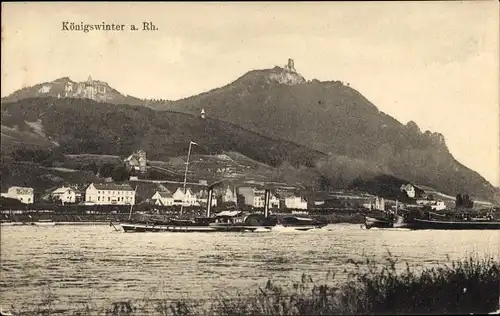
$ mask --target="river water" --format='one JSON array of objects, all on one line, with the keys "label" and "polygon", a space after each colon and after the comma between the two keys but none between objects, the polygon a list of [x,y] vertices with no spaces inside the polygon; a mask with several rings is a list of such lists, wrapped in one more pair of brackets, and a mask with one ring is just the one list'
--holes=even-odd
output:
[{"label": "river water", "polygon": [[48,289],[58,306],[68,307],[90,299],[99,305],[109,306],[110,302],[146,298],[208,298],[219,292],[233,294],[239,291],[248,291],[264,285],[268,279],[284,282],[297,281],[304,272],[317,280],[323,280],[329,270],[335,272],[337,281],[345,279],[346,273],[354,268],[353,262],[369,258],[380,264],[384,263],[389,255],[403,264],[406,260],[411,266],[423,267],[465,257],[472,254],[500,258],[500,231],[425,231],[361,229],[359,225],[335,224],[317,231],[303,232],[203,233],[128,233],[118,232],[107,226],[1,226],[1,255],[0,298],[1,306],[8,309],[11,305],[27,307],[39,303],[47,294]]}]

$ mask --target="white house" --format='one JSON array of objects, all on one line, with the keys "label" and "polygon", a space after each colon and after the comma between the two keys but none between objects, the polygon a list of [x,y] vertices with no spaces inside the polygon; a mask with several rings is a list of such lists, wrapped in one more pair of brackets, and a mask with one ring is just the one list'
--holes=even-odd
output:
[{"label": "white house", "polygon": [[[255,188],[251,187],[240,187],[238,190],[241,195],[243,196],[245,205],[250,205],[256,208],[264,208],[265,190]],[[275,194],[270,193],[269,203],[271,208],[280,208],[280,203],[279,198],[274,195]]]},{"label": "white house", "polygon": [[382,198],[376,197],[374,202],[372,201],[371,201],[368,203],[363,204],[363,207],[367,208],[371,210],[380,210],[384,211],[385,209],[385,202],[384,198]]},{"label": "white house", "polygon": [[419,205],[431,205],[433,201],[432,200],[420,199],[418,200],[416,200],[416,204]]},{"label": "white house", "polygon": [[[208,201],[208,192],[204,190],[201,190],[196,194],[197,202],[200,205],[207,205]],[[211,206],[217,206],[217,200],[215,196],[213,194],[212,197]]]},{"label": "white house", "polygon": [[285,206],[286,208],[293,209],[307,209],[307,202],[304,198],[300,196],[291,195],[289,196],[285,196],[284,200]]},{"label": "white house", "polygon": [[[255,192],[253,200],[253,204],[252,206],[256,208],[261,208],[265,207],[265,191],[263,190],[255,190]],[[269,203],[269,207],[272,208],[279,208],[280,204],[279,198],[278,198],[270,192]]]},{"label": "white house", "polygon": [[128,184],[104,183],[92,183],[86,190],[86,196],[85,200],[87,204],[108,205],[135,205],[135,190]]},{"label": "white house", "polygon": [[237,197],[236,190],[230,190],[232,189],[228,186],[222,196],[222,202],[225,203],[231,202],[233,203],[237,203]]},{"label": "white house", "polygon": [[410,198],[414,198],[416,195],[415,189],[413,185],[409,184],[405,184],[407,185],[402,185],[400,189],[401,189],[401,191],[406,193],[406,195]]},{"label": "white house", "polygon": [[199,206],[196,195],[192,192],[190,188],[188,188],[187,187],[185,195],[183,189],[179,187],[173,195],[174,201],[174,205],[195,206]]},{"label": "white house", "polygon": [[442,201],[433,201],[430,206],[433,210],[437,210],[437,211],[441,210],[445,210],[446,208],[446,206],[444,202]]},{"label": "white house", "polygon": [[130,168],[139,172],[143,173],[147,171],[147,163],[146,152],[142,150],[138,150],[124,160],[125,164]]},{"label": "white house", "polygon": [[446,206],[444,202],[440,200],[441,201],[429,200],[417,200],[416,203],[421,206],[429,206],[434,210],[442,210],[446,209]]},{"label": "white house", "polygon": [[64,186],[57,189],[51,193],[52,198],[60,200],[62,204],[67,203],[76,203],[79,198],[81,197],[81,193],[74,189],[75,188],[67,187]]},{"label": "white house", "polygon": [[170,206],[174,205],[174,198],[172,193],[168,191],[158,191],[153,195],[152,200],[156,201],[155,202],[155,204],[159,205]]},{"label": "white house", "polygon": [[280,206],[280,201],[278,197],[271,193],[270,196],[269,203],[271,208],[279,208]]},{"label": "white house", "polygon": [[28,204],[33,204],[34,202],[34,189],[29,187],[24,187],[14,186],[9,188],[7,193],[1,193],[1,196],[4,197],[9,198],[16,199],[23,203]]}]

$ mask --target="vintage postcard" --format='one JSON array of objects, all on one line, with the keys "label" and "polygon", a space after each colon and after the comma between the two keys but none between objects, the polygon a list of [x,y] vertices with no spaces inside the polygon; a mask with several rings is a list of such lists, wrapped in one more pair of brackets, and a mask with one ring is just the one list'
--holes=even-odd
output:
[{"label": "vintage postcard", "polygon": [[0,315],[302,315],[371,314],[500,314],[499,1],[430,1],[372,2],[56,2],[2,2],[1,91]]}]

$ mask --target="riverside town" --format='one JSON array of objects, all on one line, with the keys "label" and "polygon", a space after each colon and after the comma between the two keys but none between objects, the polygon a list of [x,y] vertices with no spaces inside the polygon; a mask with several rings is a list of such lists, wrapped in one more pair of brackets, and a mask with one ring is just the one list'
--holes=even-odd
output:
[{"label": "riverside town", "polygon": [[[136,147],[136,142],[127,142],[128,133],[122,133],[123,129],[135,132],[138,138],[149,133],[137,129],[138,124],[150,129],[156,123],[131,106],[111,105],[114,99],[128,100],[106,82],[94,80],[90,75],[86,81],[76,82],[67,77],[30,88],[36,101],[31,103],[22,99],[5,103],[3,118],[8,134],[23,126],[47,147],[41,148],[29,143],[3,150],[1,222],[2,234],[24,234],[26,228],[32,227],[32,234],[38,235],[39,229],[61,229],[70,235],[69,227],[78,227],[73,238],[79,239],[94,230],[99,234],[118,233],[154,234],[146,238],[168,245],[174,236],[188,234],[202,241],[206,238],[245,238],[247,243],[260,242],[271,243],[289,234],[300,233],[304,235],[290,235],[288,248],[293,249],[300,243],[318,243],[347,234],[354,240],[364,240],[364,245],[369,246],[373,239],[427,238],[441,231],[456,239],[455,231],[472,235],[476,230],[496,241],[500,230],[500,207],[486,200],[475,199],[467,193],[443,191],[418,182],[383,174],[364,179],[344,173],[337,173],[339,167],[329,155],[312,151],[294,143],[278,143],[263,136],[235,136],[235,146],[227,145],[227,132],[249,133],[234,126],[212,119],[218,112],[217,108],[199,109],[198,115],[180,116],[171,112],[159,112],[152,117],[167,121],[177,120],[193,127],[187,142],[176,141],[166,146]],[[265,70],[258,74],[276,86],[305,87],[316,83],[306,81],[296,70],[294,60],[290,58],[285,66]],[[442,135],[424,134],[409,125],[396,128],[437,148],[445,146]],[[81,130],[92,131],[91,123],[100,126],[90,138],[77,141],[77,131],[70,126],[83,119]],[[184,138],[186,133],[181,127],[158,131],[156,141],[162,143],[162,137]],[[333,90],[351,89],[344,83],[331,83]],[[68,104],[77,110],[65,118],[56,113],[65,113]],[[497,262],[485,262],[480,269],[496,269]],[[117,108],[119,121],[106,122]],[[136,99],[141,103],[153,105],[162,101]],[[27,106],[30,112],[19,112],[20,104]],[[101,151],[86,151],[97,143]],[[352,243],[343,243],[344,251],[350,251]],[[90,118],[82,111],[93,108]],[[497,287],[493,286],[489,293],[498,294]],[[411,311],[421,310],[410,304]],[[207,128],[215,131],[204,135]],[[461,271],[450,271],[446,273],[465,273]],[[200,252],[196,247],[188,251]],[[347,289],[343,295],[352,295]],[[494,308],[485,302],[485,308]],[[310,261],[307,256],[300,260]],[[310,311],[314,314],[319,306]],[[144,107],[146,113],[153,111]]]},{"label": "riverside town", "polygon": [[[463,2],[459,6],[438,1],[426,4],[406,3],[396,6],[376,2],[368,4],[303,3],[299,5],[186,3],[16,3],[2,3],[2,22],[10,26],[3,31],[2,64],[0,206],[1,260],[0,315],[189,315],[216,316],[426,314],[500,314],[500,170],[491,149],[496,147],[492,112],[499,100],[487,92],[497,90],[498,54],[492,25],[498,22],[498,2]],[[84,21],[130,21],[131,17],[140,17],[141,24],[128,24]],[[120,31],[154,31],[142,36]]]}]

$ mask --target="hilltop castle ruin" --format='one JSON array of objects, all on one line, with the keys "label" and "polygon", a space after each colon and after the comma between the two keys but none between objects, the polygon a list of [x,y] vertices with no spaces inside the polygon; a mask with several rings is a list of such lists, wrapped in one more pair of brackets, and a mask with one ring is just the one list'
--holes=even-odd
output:
[{"label": "hilltop castle ruin", "polygon": [[270,79],[276,81],[281,84],[293,85],[300,84],[306,82],[304,78],[297,72],[295,68],[293,59],[289,58],[287,64],[283,68],[275,67],[276,70],[282,69],[280,73],[274,73],[270,74]]},{"label": "hilltop castle ruin", "polygon": [[107,86],[104,82],[96,81],[92,80],[90,74],[87,81],[75,83],[67,81],[64,90],[64,96],[74,98],[84,98],[91,99],[95,101],[106,101]]},{"label": "hilltop castle ruin", "polygon": [[294,65],[294,60],[289,58],[288,60],[288,64],[284,66],[284,70],[288,72],[296,73],[296,71]]}]

